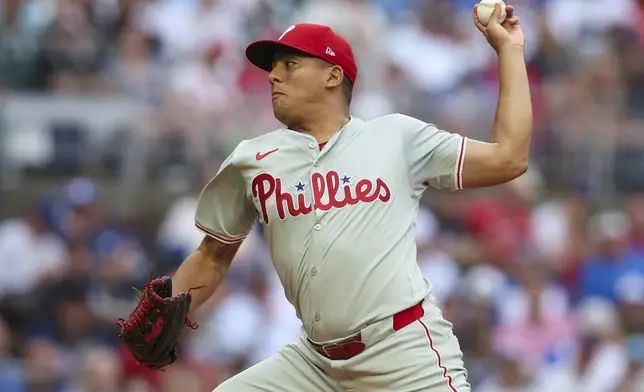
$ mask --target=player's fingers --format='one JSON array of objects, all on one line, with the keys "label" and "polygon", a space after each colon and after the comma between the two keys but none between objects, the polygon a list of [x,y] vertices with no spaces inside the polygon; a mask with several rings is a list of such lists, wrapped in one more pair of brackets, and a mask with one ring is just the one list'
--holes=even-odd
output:
[{"label": "player's fingers", "polygon": [[472,15],[474,23],[478,30],[482,32],[485,32],[486,28],[486,26],[481,23],[478,17],[477,8],[478,10],[478,4],[474,6]]},{"label": "player's fingers", "polygon": [[520,22],[520,18],[515,16],[507,20],[508,23],[513,26],[518,25]]},{"label": "player's fingers", "polygon": [[520,26],[520,22],[518,17],[513,17],[513,18],[505,20],[502,25],[506,28],[514,28]]},{"label": "player's fingers", "polygon": [[501,13],[501,7],[500,3],[496,3],[494,7],[494,9],[490,17],[490,21],[489,19],[488,25],[494,24],[498,24],[499,22],[499,17]]},{"label": "player's fingers", "polygon": [[514,16],[515,8],[513,6],[509,5],[507,6],[506,7],[506,14],[507,14],[506,18],[510,19],[511,18]]}]

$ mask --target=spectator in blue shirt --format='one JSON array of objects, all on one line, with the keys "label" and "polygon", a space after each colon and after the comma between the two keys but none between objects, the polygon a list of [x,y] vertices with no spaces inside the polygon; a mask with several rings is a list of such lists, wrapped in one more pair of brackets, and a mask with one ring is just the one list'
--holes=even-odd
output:
[{"label": "spectator in blue shirt", "polygon": [[19,361],[11,355],[10,350],[11,337],[10,332],[2,318],[0,318],[0,391],[7,392],[27,392],[26,386],[24,380],[24,375]]},{"label": "spectator in blue shirt", "polygon": [[644,257],[632,251],[629,242],[629,235],[631,228],[630,218],[626,214],[619,212],[603,212],[592,218],[590,224],[590,233],[596,250],[584,263],[580,277],[580,293],[582,297],[600,297],[617,303],[616,283],[625,274],[635,272],[644,274]]}]

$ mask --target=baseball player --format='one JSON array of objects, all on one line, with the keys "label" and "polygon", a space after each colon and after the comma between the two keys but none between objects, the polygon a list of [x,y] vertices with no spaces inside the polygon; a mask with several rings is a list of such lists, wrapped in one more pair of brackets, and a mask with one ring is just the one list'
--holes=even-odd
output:
[{"label": "baseball player", "polygon": [[500,96],[490,142],[474,141],[399,113],[366,122],[349,114],[352,87],[357,80],[358,70],[350,44],[326,25],[300,24],[289,27],[277,40],[253,42],[245,52],[250,62],[269,73],[274,115],[285,127],[239,144],[201,194],[195,218],[197,228],[207,234],[198,249],[186,259],[172,279],[174,295],[200,285],[205,287],[192,293],[191,311],[208,299],[224,278],[236,251],[257,220],[262,223],[275,267],[288,297],[303,325],[303,336],[272,357],[227,380],[215,390],[223,392],[263,391],[272,392],[347,391],[444,391],[461,392],[470,390],[459,344],[450,323],[444,319],[431,293],[431,283],[423,277],[416,262],[415,223],[421,196],[427,187],[450,190],[492,186],[512,180],[526,172],[532,125],[531,102],[523,53],[524,37],[512,6],[507,6],[508,17],[501,25],[498,20],[501,10],[498,5],[488,25],[484,27],[473,12],[474,22],[499,56]]}]

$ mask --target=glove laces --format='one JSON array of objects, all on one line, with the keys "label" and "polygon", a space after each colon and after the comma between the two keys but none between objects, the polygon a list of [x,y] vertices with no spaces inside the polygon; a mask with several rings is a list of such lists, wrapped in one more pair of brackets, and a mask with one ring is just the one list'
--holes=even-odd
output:
[{"label": "glove laces", "polygon": [[[154,305],[150,300],[149,295],[159,295],[154,291],[154,287],[156,284],[156,279],[153,280],[155,269],[154,267],[150,273],[150,277],[148,283],[144,284],[144,291],[143,293],[134,287],[133,289],[139,298],[139,302],[127,320],[119,318],[116,323],[120,328],[119,338],[123,337],[123,333],[127,330],[139,328],[148,315],[149,311],[153,309]],[[184,322],[187,327],[194,330],[198,328],[198,323],[190,321],[186,316]],[[199,287],[188,289],[188,295],[193,290],[203,288],[204,286]]]}]

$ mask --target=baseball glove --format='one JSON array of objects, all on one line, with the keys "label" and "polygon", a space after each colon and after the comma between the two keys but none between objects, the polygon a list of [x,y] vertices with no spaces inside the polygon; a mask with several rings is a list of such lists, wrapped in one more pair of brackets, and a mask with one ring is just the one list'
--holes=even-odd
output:
[{"label": "baseball glove", "polygon": [[135,288],[139,301],[137,305],[127,320],[118,318],[117,324],[120,328],[119,338],[123,340],[135,359],[148,368],[159,371],[175,362],[178,355],[177,344],[185,325],[192,329],[196,329],[197,325],[186,318],[190,308],[191,298],[190,290],[186,293],[182,292],[176,296],[172,297],[172,283],[171,278],[167,276],[155,279],[151,276],[150,281],[145,285],[142,293]]}]

